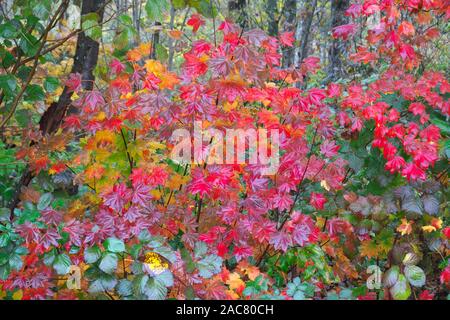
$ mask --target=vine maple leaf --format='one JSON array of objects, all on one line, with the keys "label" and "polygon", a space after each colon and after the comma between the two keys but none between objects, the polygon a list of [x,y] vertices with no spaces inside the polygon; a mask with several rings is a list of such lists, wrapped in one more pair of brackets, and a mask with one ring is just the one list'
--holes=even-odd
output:
[{"label": "vine maple leaf", "polygon": [[357,25],[355,24],[347,24],[345,25],[338,26],[334,28],[333,27],[332,34],[334,38],[342,38],[343,40],[347,40],[348,38],[356,33],[357,29]]},{"label": "vine maple leaf", "polygon": [[194,33],[196,33],[200,27],[201,26],[205,24],[205,22],[201,17],[199,14],[193,14],[189,19],[187,22],[187,25],[191,26],[193,30]]},{"label": "vine maple leaf", "polygon": [[414,222],[415,221],[409,221],[405,218],[404,217],[401,221],[401,224],[397,227],[397,231],[401,233],[402,237],[404,235],[409,235],[412,231],[412,226]]},{"label": "vine maple leaf", "polygon": [[104,204],[114,210],[118,212],[121,212],[124,206],[131,198],[132,194],[130,190],[128,189],[124,183],[120,183],[122,184],[117,184],[113,187],[112,191],[104,195]]},{"label": "vine maple leaf", "polygon": [[294,36],[294,32],[283,32],[279,37],[280,43],[285,46],[292,47],[295,40]]},{"label": "vine maple leaf", "polygon": [[319,210],[323,210],[324,208],[324,206],[327,201],[327,200],[323,194],[319,193],[312,192],[310,198],[310,203],[315,209]]},{"label": "vine maple leaf", "polygon": [[269,243],[273,245],[276,250],[282,249],[281,250],[285,252],[286,252],[289,247],[293,245],[292,238],[289,234],[283,231],[279,231],[271,235],[271,237]]}]

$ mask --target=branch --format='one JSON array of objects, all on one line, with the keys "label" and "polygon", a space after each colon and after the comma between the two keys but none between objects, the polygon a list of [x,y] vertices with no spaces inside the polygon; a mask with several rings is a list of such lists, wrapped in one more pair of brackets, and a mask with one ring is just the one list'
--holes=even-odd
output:
[{"label": "branch", "polygon": [[9,113],[3,120],[0,125],[0,129],[2,132],[4,127],[14,114],[20,101],[28,86],[31,82],[35,74],[39,59],[44,46],[46,42],[47,36],[54,26],[54,22],[60,19],[65,11],[69,2],[68,0],[64,0],[58,8],[55,14],[52,18],[50,22],[44,31],[42,35],[42,41],[36,53],[32,59],[34,59],[33,67],[30,72],[25,82],[20,91],[13,101],[11,109]]}]

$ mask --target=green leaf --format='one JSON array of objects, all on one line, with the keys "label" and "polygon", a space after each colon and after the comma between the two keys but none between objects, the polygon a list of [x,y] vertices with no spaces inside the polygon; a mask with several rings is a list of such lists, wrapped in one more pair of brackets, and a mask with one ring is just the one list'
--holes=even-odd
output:
[{"label": "green leaf", "polygon": [[17,270],[17,271],[21,269],[23,265],[23,262],[21,256],[17,254],[12,254],[9,258],[9,266],[13,269]]},{"label": "green leaf", "polygon": [[84,258],[85,262],[91,264],[91,263],[95,263],[101,256],[101,250],[97,247],[99,246],[92,246],[94,247],[87,248],[84,252]]},{"label": "green leaf", "polygon": [[159,254],[168,260],[172,263],[174,263],[175,262],[177,257],[176,256],[175,252],[169,247],[165,246],[161,246],[161,247],[154,248],[154,252],[158,253]]},{"label": "green leaf", "polygon": [[132,290],[133,288],[132,283],[130,280],[124,279],[120,279],[117,288],[118,295],[119,293],[122,297],[131,296],[133,292]]},{"label": "green leaf", "polygon": [[40,198],[38,203],[37,205],[37,209],[42,211],[43,210],[49,207],[53,199],[53,195],[50,193],[44,193]]},{"label": "green leaf", "polygon": [[162,19],[161,18],[169,9],[170,8],[169,3],[167,0],[147,0],[145,7],[145,8],[148,18],[154,21]]},{"label": "green leaf", "polygon": [[102,29],[98,22],[100,21],[99,16],[96,12],[92,12],[90,13],[82,16],[81,21],[82,19],[82,29],[86,35],[94,40],[99,40],[102,36]]},{"label": "green leaf", "polygon": [[5,23],[0,25],[0,37],[3,38],[8,39],[12,39],[16,37],[18,33],[18,29],[10,22],[9,21]]},{"label": "green leaf", "polygon": [[154,277],[155,279],[161,282],[167,287],[169,287],[173,286],[174,281],[173,280],[173,276],[170,270],[164,270],[162,273],[158,274]]},{"label": "green leaf", "polygon": [[66,254],[61,254],[57,256],[54,262],[53,267],[57,273],[59,275],[63,275],[68,273],[70,269],[71,261],[70,257]]},{"label": "green leaf", "polygon": [[25,55],[30,57],[35,55],[37,52],[40,43],[36,37],[29,33],[21,33],[21,37],[19,43],[19,47],[24,51]]},{"label": "green leaf", "polygon": [[113,237],[109,237],[111,238],[106,239],[103,244],[107,251],[118,253],[126,251],[125,250],[125,246],[123,241],[119,239]]},{"label": "green leaf", "polygon": [[425,284],[426,280],[426,277],[424,272],[420,267],[413,265],[407,265],[405,268],[405,275],[411,285],[417,287],[421,287]]},{"label": "green leaf", "polygon": [[25,101],[32,102],[36,101],[40,101],[44,99],[45,98],[45,94],[41,86],[35,84],[31,84],[26,88],[24,97]]},{"label": "green leaf", "polygon": [[5,74],[4,75],[0,75],[0,88],[7,92],[11,93],[16,89],[17,83],[16,79],[13,75]]},{"label": "green leaf", "polygon": [[438,118],[438,117],[433,115],[433,116],[430,117],[430,122],[431,122],[441,129],[441,132],[448,136],[450,135],[450,126],[448,122],[448,121],[443,120]]},{"label": "green leaf", "polygon": [[194,250],[195,258],[199,258],[206,254],[207,250],[207,246],[206,243],[202,242],[196,242]]},{"label": "green leaf", "polygon": [[204,278],[210,278],[214,275],[220,272],[222,263],[222,258],[214,254],[207,256],[203,259],[198,262],[197,265],[199,271],[199,275]]},{"label": "green leaf", "polygon": [[167,289],[164,283],[153,278],[152,278],[150,279],[149,279],[145,287],[145,288],[144,292],[148,299],[153,300],[162,300],[166,297],[167,293]]},{"label": "green leaf", "polygon": [[117,279],[112,275],[103,275],[98,279],[94,280],[90,285],[88,291],[91,293],[99,293],[101,292],[113,290],[117,283]]},{"label": "green leaf", "polygon": [[6,252],[0,252],[0,265],[4,265],[4,264],[8,263],[9,259],[9,254]]},{"label": "green leaf", "polygon": [[384,286],[388,287],[386,288],[392,288],[390,287],[394,286],[398,279],[400,270],[398,266],[394,265],[384,274],[383,281]]},{"label": "green leaf", "polygon": [[58,78],[49,76],[45,79],[44,83],[44,87],[46,91],[50,93],[53,92],[59,87],[60,83]]},{"label": "green leaf", "polygon": [[135,276],[132,281],[132,284],[134,292],[138,294],[144,294],[146,285],[149,280],[149,279],[148,275],[144,274],[140,274],[140,275]]},{"label": "green leaf", "polygon": [[56,257],[56,249],[52,249],[52,250],[44,254],[43,261],[46,266],[50,266],[53,265],[54,262]]},{"label": "green leaf", "polygon": [[390,292],[392,296],[395,300],[407,300],[408,298],[411,294],[411,290],[410,286],[408,282],[403,274],[400,274],[396,283],[390,290]]},{"label": "green leaf", "polygon": [[102,259],[99,265],[99,268],[106,273],[110,274],[114,272],[115,271],[117,267],[118,259],[117,255],[113,253],[107,253]]},{"label": "green leaf", "polygon": [[5,264],[7,265],[0,265],[0,279],[2,280],[6,280],[8,277],[10,273],[10,268],[9,264]]},{"label": "green leaf", "polygon": [[162,62],[166,62],[168,58],[168,54],[167,50],[163,45],[159,44],[157,44],[156,47],[156,56],[158,60]]},{"label": "green leaf", "polygon": [[172,4],[175,10],[176,9],[182,9],[186,7],[186,3],[185,0],[172,0]]},{"label": "green leaf", "polygon": [[0,248],[7,246],[8,242],[9,242],[10,238],[9,234],[5,233],[1,234],[0,235]]},{"label": "green leaf", "polygon": [[181,257],[185,264],[186,272],[191,273],[195,270],[195,264],[192,259],[191,255],[187,249],[183,247],[180,251]]},{"label": "green leaf", "polygon": [[32,119],[32,113],[30,110],[26,109],[19,109],[21,110],[17,110],[14,115],[15,119],[18,123],[20,127],[24,128],[28,126],[28,125]]}]

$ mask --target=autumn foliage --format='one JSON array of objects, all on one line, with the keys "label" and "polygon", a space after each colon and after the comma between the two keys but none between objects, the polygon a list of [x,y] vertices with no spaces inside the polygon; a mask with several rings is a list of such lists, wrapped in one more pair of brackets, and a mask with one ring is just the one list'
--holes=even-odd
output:
[{"label": "autumn foliage", "polygon": [[[57,133],[45,136],[36,128],[30,128],[23,137],[24,143],[15,157],[26,160],[35,175],[47,175],[56,183],[78,185],[77,194],[62,202],[57,193],[36,191],[31,186],[23,189],[19,207],[0,225],[0,294],[30,299],[82,299],[106,297],[114,299],[326,299],[444,299],[450,286],[448,207],[448,128],[450,86],[444,73],[421,69],[421,54],[440,33],[433,25],[435,19],[448,19],[450,12],[446,0],[375,1],[367,0],[352,4],[346,11],[352,22],[333,29],[332,36],[347,41],[364,27],[368,29],[365,41],[349,52],[351,63],[380,71],[372,80],[312,84],[310,80],[321,69],[320,60],[311,55],[299,66],[281,67],[281,49],[295,45],[291,31],[272,38],[260,30],[244,30],[227,20],[217,23],[216,42],[195,37],[207,19],[196,13],[187,20],[193,39],[177,72],[151,57],[151,44],[142,44],[120,57],[109,58],[108,80],[90,90],[83,90],[81,74],[71,74],[64,83],[73,92],[72,103],[79,112],[67,116]],[[280,165],[275,175],[261,175],[261,164],[239,164],[175,163],[169,156],[176,142],[170,135],[179,127],[191,131],[196,120],[205,128],[277,129],[280,133]],[[367,287],[371,265],[378,266],[384,275],[381,287]],[[79,289],[67,289],[67,278],[72,279],[77,266],[81,275]],[[207,158],[210,141],[203,141],[202,151]],[[362,23],[368,19],[377,21],[368,27]]]}]

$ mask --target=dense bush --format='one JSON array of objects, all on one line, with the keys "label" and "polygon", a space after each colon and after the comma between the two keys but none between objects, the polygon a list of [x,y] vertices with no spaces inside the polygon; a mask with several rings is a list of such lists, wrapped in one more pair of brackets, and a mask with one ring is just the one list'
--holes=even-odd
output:
[{"label": "dense bush", "polygon": [[[362,28],[361,18],[373,17],[380,20],[367,32],[367,41],[349,56],[353,64],[379,71],[366,80],[323,84],[314,79],[321,68],[318,57],[307,57],[299,67],[281,68],[281,48],[293,46],[293,33],[288,32],[272,38],[260,30],[244,30],[227,20],[220,22],[214,41],[193,39],[178,72],[169,70],[163,63],[150,58],[151,46],[143,44],[127,52],[125,59],[111,57],[104,86],[85,91],[81,74],[71,74],[66,81],[78,112],[65,117],[63,125],[54,135],[42,135],[37,128],[29,128],[15,157],[26,160],[40,187],[24,187],[20,205],[11,213],[3,209],[0,239],[0,294],[7,298],[40,299],[108,298],[113,299],[402,299],[446,299],[450,278],[448,259],[450,232],[448,223],[449,85],[444,74],[421,68],[421,51],[439,34],[430,17],[449,14],[442,1],[365,1],[346,10],[355,22],[333,29],[333,36],[346,40]],[[203,129],[277,129],[280,137],[280,167],[275,175],[263,175],[259,164],[176,163],[170,155],[176,142],[170,135],[177,129],[194,130],[194,121],[202,121]],[[196,31],[204,25],[205,19],[195,13],[187,23]],[[381,287],[369,279],[378,266],[384,274]],[[73,281],[81,272],[80,289],[67,289],[67,277]],[[215,143],[205,138],[202,148],[205,160]],[[5,148],[5,159],[15,159]]]}]

